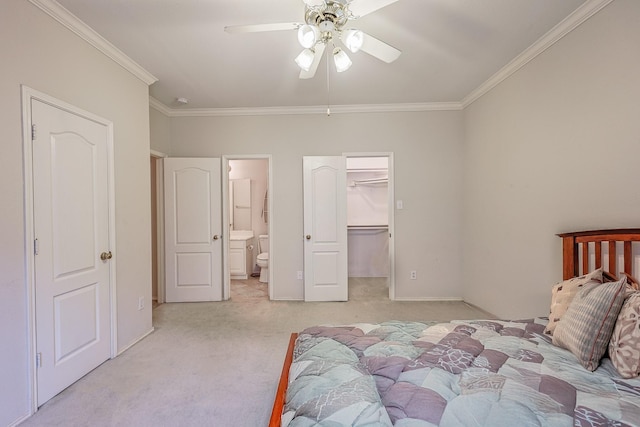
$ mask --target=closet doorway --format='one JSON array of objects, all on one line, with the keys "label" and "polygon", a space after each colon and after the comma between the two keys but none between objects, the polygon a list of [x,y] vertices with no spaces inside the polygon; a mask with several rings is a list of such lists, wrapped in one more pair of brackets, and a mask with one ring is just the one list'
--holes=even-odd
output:
[{"label": "closet doorway", "polygon": [[394,223],[393,166],[393,153],[346,153],[347,192],[347,217],[348,271],[350,293],[355,292],[364,293],[369,296],[382,295],[391,299],[395,299],[393,227]]},{"label": "closet doorway", "polygon": [[255,299],[272,299],[273,260],[271,248],[273,244],[270,191],[272,187],[271,155],[226,155],[222,157],[223,178],[222,186],[223,192],[223,229],[227,230],[227,237],[224,241],[224,299],[248,300]]},{"label": "closet doorway", "polygon": [[162,160],[167,156],[166,154],[155,150],[150,150],[150,175],[151,223],[151,240],[152,262],[152,306],[154,307],[164,302],[164,292],[165,288],[164,273],[164,207],[163,164]]}]

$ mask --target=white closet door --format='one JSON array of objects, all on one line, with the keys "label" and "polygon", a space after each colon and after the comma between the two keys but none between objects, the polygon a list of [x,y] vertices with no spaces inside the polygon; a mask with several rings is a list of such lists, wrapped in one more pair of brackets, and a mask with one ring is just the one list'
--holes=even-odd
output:
[{"label": "white closet door", "polygon": [[222,301],[222,250],[221,163],[219,158],[165,158],[164,163],[165,236],[166,302]]},{"label": "white closet door", "polygon": [[37,130],[33,139],[33,172],[35,252],[35,293],[37,372],[37,400],[39,406],[108,359],[111,353],[110,267],[109,214],[108,127],[79,115],[33,99],[31,103],[32,121]]},{"label": "white closet door", "polygon": [[303,157],[304,219],[304,301],[348,301],[347,228],[346,185],[346,169],[344,157]]}]

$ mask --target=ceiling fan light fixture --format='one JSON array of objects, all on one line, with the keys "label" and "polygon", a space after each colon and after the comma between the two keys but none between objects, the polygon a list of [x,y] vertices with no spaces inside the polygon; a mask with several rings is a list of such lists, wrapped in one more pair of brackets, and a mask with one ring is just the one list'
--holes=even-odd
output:
[{"label": "ceiling fan light fixture", "polygon": [[343,72],[347,70],[352,66],[352,62],[348,56],[343,50],[339,48],[335,48],[333,53],[334,61],[336,68],[337,72]]},{"label": "ceiling fan light fixture", "polygon": [[318,27],[306,24],[299,27],[298,32],[298,40],[301,46],[305,48],[310,48],[314,46],[318,40],[320,33]]},{"label": "ceiling fan light fixture", "polygon": [[[395,61],[400,55],[401,51],[390,45],[368,34],[353,28],[347,28],[348,22],[369,14],[398,1],[399,0],[301,0],[304,4],[304,20],[300,22],[279,23],[227,26],[224,31],[232,34],[288,30],[296,30],[299,42],[304,49],[294,60],[302,71],[298,74],[300,79],[309,79],[315,77],[318,66],[326,52],[327,58],[327,68],[329,68],[328,57],[332,54],[337,71],[341,73],[350,69],[353,63],[346,52],[356,53],[361,50],[377,59],[387,63]],[[340,43],[336,43],[336,39],[340,39]],[[332,53],[326,49],[333,49]]]},{"label": "ceiling fan light fixture", "polygon": [[311,49],[307,48],[300,53],[295,59],[296,64],[304,71],[309,71],[312,64],[315,56],[315,52]]},{"label": "ceiling fan light fixture", "polygon": [[364,42],[364,34],[361,30],[350,29],[343,31],[341,38],[346,48],[350,50],[353,54],[354,53],[358,52],[361,48]]}]

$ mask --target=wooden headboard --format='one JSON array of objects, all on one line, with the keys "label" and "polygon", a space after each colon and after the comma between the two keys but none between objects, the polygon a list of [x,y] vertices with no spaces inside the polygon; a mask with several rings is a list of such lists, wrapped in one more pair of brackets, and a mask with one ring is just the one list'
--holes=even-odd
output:
[{"label": "wooden headboard", "polygon": [[[557,234],[562,238],[563,252],[563,280],[571,278],[589,272],[589,243],[594,243],[595,259],[595,269],[602,267],[602,243],[606,242],[608,249],[607,263],[604,267],[607,272],[617,275],[618,270],[633,276],[632,242],[640,242],[640,229],[614,229],[610,230],[585,231]],[[617,265],[617,242],[622,242],[624,260],[620,270]],[[580,265],[580,254],[582,254],[582,265]]]}]

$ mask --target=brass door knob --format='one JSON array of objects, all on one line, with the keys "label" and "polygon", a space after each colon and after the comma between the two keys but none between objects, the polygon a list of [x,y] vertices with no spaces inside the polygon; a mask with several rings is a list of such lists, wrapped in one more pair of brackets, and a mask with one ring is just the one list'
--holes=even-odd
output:
[{"label": "brass door knob", "polygon": [[102,252],[100,256],[101,260],[105,261],[111,259],[112,257],[112,255],[111,251],[107,251],[109,252]]},{"label": "brass door knob", "polygon": [[306,239],[309,240],[311,239],[311,236],[310,235],[306,235]]},{"label": "brass door knob", "polygon": [[214,235],[213,238],[213,240],[217,240],[221,237],[218,235]]}]

